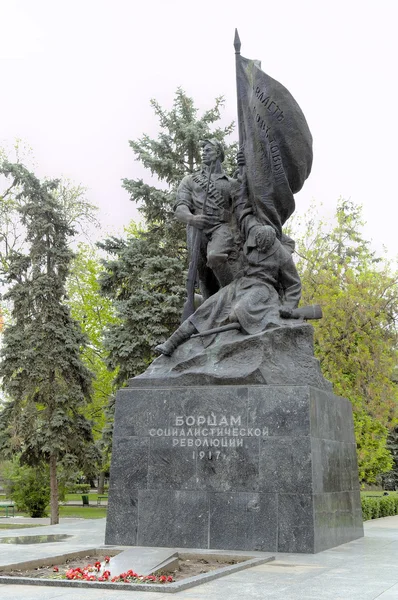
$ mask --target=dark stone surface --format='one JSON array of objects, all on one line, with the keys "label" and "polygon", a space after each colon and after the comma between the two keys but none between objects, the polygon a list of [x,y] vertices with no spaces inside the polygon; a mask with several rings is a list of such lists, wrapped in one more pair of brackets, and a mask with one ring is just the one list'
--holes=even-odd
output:
[{"label": "dark stone surface", "polygon": [[182,490],[189,489],[195,489],[196,471],[196,461],[192,456],[192,449],[185,447],[181,447],[173,448],[170,444],[170,438],[155,438],[151,440],[151,445],[149,457],[148,478],[148,489],[159,490],[178,489]]},{"label": "dark stone surface", "polygon": [[362,528],[362,514],[360,508],[360,491],[347,491],[324,494],[318,494],[314,495],[315,522],[315,553],[329,548],[331,543],[334,546],[350,541],[358,537],[357,532]]},{"label": "dark stone surface", "polygon": [[118,392],[115,421],[106,540],[108,544],[214,548],[293,552],[316,552],[363,536],[355,446],[350,402],[325,391],[306,386],[222,386],[215,387],[129,388]]},{"label": "dark stone surface", "polygon": [[201,548],[208,548],[208,511],[208,496],[205,492],[195,491],[184,491],[172,490],[162,491],[142,490],[139,494],[139,500],[140,520],[137,539],[137,545],[147,546]]},{"label": "dark stone surface", "polygon": [[[313,499],[312,494],[278,494],[278,552],[303,553],[315,552],[314,544],[315,534],[313,508]],[[333,543],[331,546],[337,545]]]},{"label": "dark stone surface", "polygon": [[312,472],[311,449],[311,440],[307,437],[302,438],[292,437],[288,438],[280,437],[271,437],[261,440],[260,457],[260,473],[259,480],[260,490],[266,492],[293,493],[311,493],[312,489]]},{"label": "dark stone surface", "polygon": [[235,550],[277,551],[277,545],[278,501],[277,494],[239,493],[219,493],[210,495],[210,534],[209,547],[216,549]]},{"label": "dark stone surface", "polygon": [[214,457],[209,460],[197,460],[197,486],[199,489],[210,490],[217,492],[223,492],[234,491],[238,492],[259,490],[259,439],[246,438],[243,443],[243,447],[235,448],[230,448],[223,460],[218,460]]},{"label": "dark stone surface", "polygon": [[122,545],[132,546],[137,544],[138,514],[138,490],[122,485],[118,481],[119,478],[113,478],[113,485],[109,490],[109,496],[105,540],[105,544],[112,545],[116,543]]},{"label": "dark stone surface", "polygon": [[329,393],[316,390],[316,401],[311,404],[311,432],[313,436],[318,438],[343,441],[355,443],[354,431],[352,427],[352,408],[351,404],[347,399],[335,396],[331,397]]},{"label": "dark stone surface", "polygon": [[248,406],[248,426],[267,427],[269,436],[273,437],[278,436],[286,437],[293,436],[308,436],[310,429],[310,414],[308,410],[309,398],[310,392],[308,388],[295,386],[293,387],[282,386],[273,388],[273,392],[264,402],[264,389],[262,386],[256,387],[253,386],[250,390],[250,396]]},{"label": "dark stone surface", "polygon": [[129,387],[173,386],[236,385],[255,385],[259,384],[278,385],[313,386],[330,392],[332,388],[331,384],[322,376],[318,360],[314,357],[313,340],[313,327],[306,323],[297,324],[293,322],[288,326],[276,328],[254,335],[246,335],[237,331],[228,331],[217,335],[210,345],[206,347],[200,338],[191,338],[177,348],[171,356],[161,356],[154,361],[143,374],[129,381]]},{"label": "dark stone surface", "polygon": [[125,483],[126,487],[140,489],[147,486],[148,468],[149,440],[144,437],[121,437],[115,439],[113,445],[113,467],[117,472],[124,473]]}]

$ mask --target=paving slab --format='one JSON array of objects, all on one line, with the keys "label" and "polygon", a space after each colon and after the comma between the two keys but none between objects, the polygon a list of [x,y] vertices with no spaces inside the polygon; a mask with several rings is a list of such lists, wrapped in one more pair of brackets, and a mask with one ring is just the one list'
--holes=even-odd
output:
[{"label": "paving slab", "polygon": [[137,600],[141,599],[148,600],[170,600],[170,594],[164,594],[145,592],[144,594],[141,592],[117,591],[102,591],[97,589],[67,590],[63,588],[53,588],[41,586],[39,587],[26,585],[0,585],[0,596],[1,600],[51,600],[55,599],[66,600]]},{"label": "paving slab", "polygon": [[[276,561],[242,571],[172,595],[179,600],[240,600],[248,598],[255,600],[398,600],[398,515],[365,523],[365,537],[317,554],[293,554],[275,553]],[[108,590],[90,589],[72,590],[54,587],[0,584],[0,600],[140,600],[161,600],[170,599],[170,593],[140,592],[132,590]],[[0,531],[0,536],[40,533],[68,533],[73,536],[63,544],[63,551],[102,546],[104,537],[105,520],[71,520],[56,526],[46,526],[35,529]],[[35,546],[7,545],[4,550],[0,543],[0,564],[9,564],[11,554],[33,558],[54,551],[56,546],[60,547],[61,543]],[[263,553],[247,553],[254,557]],[[137,548],[137,552],[143,552],[142,548]],[[182,553],[191,550],[183,549]]]},{"label": "paving slab", "polygon": [[[0,566],[12,564],[28,561],[35,559],[43,559],[55,556],[61,556],[66,553],[84,550],[84,549],[97,548],[103,545],[105,526],[105,519],[94,520],[96,519],[72,519],[69,521],[65,519],[59,525],[44,525],[40,527],[22,529],[24,528],[0,530]],[[15,538],[25,536],[39,536],[52,535],[55,534],[66,534],[72,537],[60,542],[54,542],[34,544],[23,544],[1,543],[1,538]]]},{"label": "paving slab", "polygon": [[[9,525],[16,524],[14,525],[30,524],[43,526],[50,525],[50,518],[48,517],[39,518],[23,517],[19,516],[13,517],[8,517],[0,516],[0,523]],[[66,523],[70,524],[76,522],[84,521],[86,519],[80,518],[60,518],[60,523]]]},{"label": "paving slab", "polygon": [[398,597],[398,584],[393,586],[390,589],[378,596],[377,600],[396,600]]}]

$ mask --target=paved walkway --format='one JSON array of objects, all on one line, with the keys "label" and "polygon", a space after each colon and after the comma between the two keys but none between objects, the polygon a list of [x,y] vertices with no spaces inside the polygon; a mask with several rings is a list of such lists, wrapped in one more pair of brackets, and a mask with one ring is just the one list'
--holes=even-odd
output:
[{"label": "paved walkway", "polygon": [[[365,538],[338,547],[315,555],[289,554],[275,554],[276,561],[247,570],[174,594],[126,591],[74,590],[58,587],[11,585],[0,584],[0,600],[167,600],[257,600],[398,600],[398,516],[371,521],[365,524]],[[0,544],[0,565],[9,564],[15,558],[25,560],[101,545],[103,540],[105,520],[73,520],[65,519],[58,525],[26,530],[26,534],[68,533],[74,537],[67,542],[29,546],[9,544]],[[0,537],[11,536],[21,536],[23,529],[13,530],[0,530]],[[256,556],[262,553],[251,553]]]}]

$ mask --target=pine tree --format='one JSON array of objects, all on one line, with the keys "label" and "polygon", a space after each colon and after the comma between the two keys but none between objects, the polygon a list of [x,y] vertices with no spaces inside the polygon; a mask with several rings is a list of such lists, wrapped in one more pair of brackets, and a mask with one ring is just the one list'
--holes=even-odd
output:
[{"label": "pine tree", "polygon": [[6,458],[16,451],[21,452],[21,462],[34,466],[47,461],[50,469],[51,509],[51,524],[58,523],[58,495],[57,468],[60,463],[87,467],[97,459],[97,452],[93,444],[91,425],[83,412],[90,399],[92,374],[81,361],[81,351],[87,343],[79,325],[71,316],[65,301],[65,284],[72,255],[67,243],[73,232],[62,212],[62,207],[54,194],[58,181],[41,182],[21,164],[2,163],[1,172],[19,188],[18,209],[26,231],[27,253],[11,252],[7,280],[10,287],[6,295],[12,306],[12,322],[4,329],[0,368],[4,391],[8,399],[0,415],[0,450]]},{"label": "pine tree", "polygon": [[[4,285],[4,277],[8,270],[8,258],[11,251],[25,252],[26,231],[21,221],[19,210],[23,201],[16,179],[11,180],[1,176],[0,170],[0,281]],[[56,187],[52,191],[60,206],[68,224],[82,234],[87,236],[91,228],[99,226],[96,214],[98,207],[87,201],[86,190],[82,185],[77,185],[67,179],[60,179]],[[25,166],[32,162],[31,151],[17,142],[14,152],[7,152],[0,147],[0,164],[13,163]],[[12,153],[15,160],[9,158]]]},{"label": "pine tree", "polygon": [[120,386],[130,377],[137,375],[146,369],[154,357],[152,351],[159,341],[167,338],[178,325],[184,300],[186,256],[170,256],[166,248],[162,249],[145,234],[141,237],[127,237],[127,240],[108,239],[101,246],[110,256],[115,255],[115,261],[107,260],[104,265],[107,271],[100,276],[101,291],[108,297],[113,299],[119,322],[110,325],[106,331],[104,345],[109,354],[107,360],[109,369],[117,369],[115,384]]},{"label": "pine tree", "polygon": [[[114,301],[120,323],[109,326],[104,343],[109,353],[108,363],[110,368],[118,368],[116,383],[121,386],[128,378],[137,375],[146,369],[154,357],[153,348],[168,337],[179,324],[185,296],[186,273],[188,265],[185,227],[173,217],[173,207],[177,187],[183,177],[197,169],[201,162],[201,141],[211,136],[222,140],[233,131],[233,123],[223,128],[214,125],[220,119],[223,99],[217,98],[214,107],[199,117],[193,101],[179,88],[171,111],[163,110],[155,100],[151,102],[160,126],[158,139],[152,139],[146,135],[130,144],[135,156],[159,181],[158,187],[146,183],[142,180],[124,180],[123,184],[144,217],[145,227],[140,229],[132,224],[127,230],[127,239],[110,238],[101,243],[100,247],[108,253],[109,259],[104,261],[104,271],[100,278],[101,292]],[[227,150],[224,166],[229,175],[233,173],[236,145],[230,145]]]}]

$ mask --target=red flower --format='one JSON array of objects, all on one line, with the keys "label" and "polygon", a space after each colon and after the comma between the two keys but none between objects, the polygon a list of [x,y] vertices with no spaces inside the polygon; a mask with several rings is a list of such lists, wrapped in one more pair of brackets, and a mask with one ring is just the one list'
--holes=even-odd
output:
[{"label": "red flower", "polygon": [[[101,564],[98,560],[94,565],[88,565],[83,569],[79,568],[67,570],[64,575],[66,579],[73,580],[98,581],[102,582],[111,580],[113,582],[133,583],[139,581],[144,582],[149,582],[170,583],[174,581],[173,577],[171,575],[167,577],[164,575],[157,577],[153,575],[139,575],[131,569],[117,576],[111,578],[111,572],[105,569],[101,576],[93,573],[94,570],[98,572],[101,568]],[[59,572],[59,568],[55,566],[53,569],[54,572]]]},{"label": "red flower", "polygon": [[105,556],[104,559],[104,560],[106,564],[110,562],[110,558],[109,556]]}]

